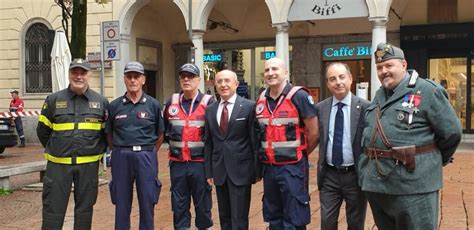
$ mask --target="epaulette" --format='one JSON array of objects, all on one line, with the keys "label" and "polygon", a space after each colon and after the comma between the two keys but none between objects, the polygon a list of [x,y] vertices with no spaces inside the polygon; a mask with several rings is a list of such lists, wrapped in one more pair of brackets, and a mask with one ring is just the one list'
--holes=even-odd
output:
[{"label": "epaulette", "polygon": [[417,72],[415,71],[417,70],[407,70],[407,71],[410,76],[409,82],[408,83],[408,87],[410,88],[414,88],[416,85],[417,79],[418,81],[418,76],[419,76]]}]

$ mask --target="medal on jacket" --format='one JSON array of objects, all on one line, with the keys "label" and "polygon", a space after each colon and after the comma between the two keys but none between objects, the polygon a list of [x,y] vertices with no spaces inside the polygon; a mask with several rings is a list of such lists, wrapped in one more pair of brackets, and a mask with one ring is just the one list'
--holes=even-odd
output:
[{"label": "medal on jacket", "polygon": [[[419,112],[419,106],[421,102],[421,95],[410,94],[406,94],[403,99],[402,106],[406,108],[409,108],[410,111],[408,117],[408,125],[410,125],[413,121],[413,114]],[[422,92],[418,91],[417,94],[419,94]]]}]

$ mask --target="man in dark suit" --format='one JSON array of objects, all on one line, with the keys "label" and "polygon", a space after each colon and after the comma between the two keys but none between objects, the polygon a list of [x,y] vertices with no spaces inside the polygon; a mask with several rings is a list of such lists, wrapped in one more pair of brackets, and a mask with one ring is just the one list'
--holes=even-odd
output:
[{"label": "man in dark suit", "polygon": [[338,222],[339,210],[343,200],[346,202],[346,218],[349,229],[360,230],[364,229],[365,216],[366,212],[367,202],[357,182],[358,182],[355,164],[361,152],[361,136],[364,126],[364,114],[369,102],[354,95],[350,92],[352,82],[352,78],[349,67],[344,63],[336,62],[328,65],[325,72],[327,87],[333,96],[328,98],[317,104],[319,121],[320,141],[318,167],[318,187],[320,192],[321,216],[321,228],[325,230],[331,229],[338,230]]},{"label": "man in dark suit", "polygon": [[260,179],[260,167],[258,159],[258,145],[255,114],[255,102],[248,100],[237,95],[236,92],[238,85],[237,75],[233,72],[229,70],[224,70],[216,74],[215,82],[216,88],[220,96],[220,100],[210,105],[206,109],[205,122],[205,132],[206,136],[205,147],[205,162],[206,176],[210,185],[215,184],[218,203],[219,216],[221,229],[248,229],[248,217],[251,195],[251,185]]}]

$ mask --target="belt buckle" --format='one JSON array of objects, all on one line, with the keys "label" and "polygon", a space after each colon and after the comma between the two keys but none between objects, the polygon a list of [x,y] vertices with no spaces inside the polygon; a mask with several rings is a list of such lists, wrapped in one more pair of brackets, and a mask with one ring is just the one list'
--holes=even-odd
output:
[{"label": "belt buckle", "polygon": [[349,171],[350,166],[334,166],[339,173],[348,173]]},{"label": "belt buckle", "polygon": [[132,149],[134,151],[141,151],[141,146],[133,146]]}]

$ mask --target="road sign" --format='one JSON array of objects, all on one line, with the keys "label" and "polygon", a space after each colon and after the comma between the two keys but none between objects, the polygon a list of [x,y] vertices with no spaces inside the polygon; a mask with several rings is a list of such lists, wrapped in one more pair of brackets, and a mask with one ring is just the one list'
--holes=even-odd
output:
[{"label": "road sign", "polygon": [[120,60],[120,45],[119,41],[108,41],[104,42],[104,60],[114,60],[112,61]]},{"label": "road sign", "polygon": [[106,21],[102,22],[102,31],[103,41],[117,41],[120,39],[119,22],[120,21]]},{"label": "road sign", "polygon": [[103,59],[106,61],[116,61],[120,60],[120,38],[119,25],[119,21],[105,21],[101,23],[102,27],[102,32],[103,52]]}]

